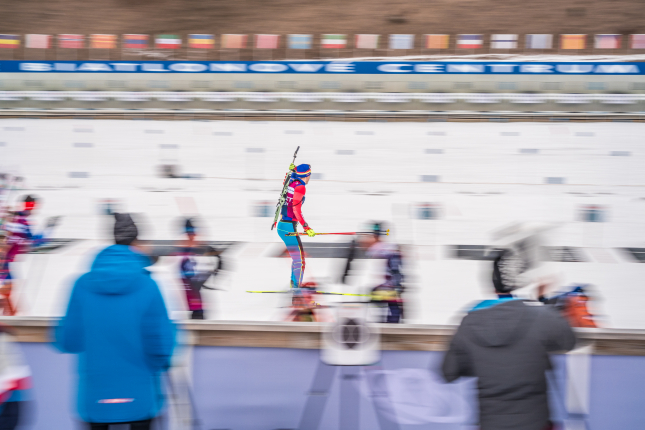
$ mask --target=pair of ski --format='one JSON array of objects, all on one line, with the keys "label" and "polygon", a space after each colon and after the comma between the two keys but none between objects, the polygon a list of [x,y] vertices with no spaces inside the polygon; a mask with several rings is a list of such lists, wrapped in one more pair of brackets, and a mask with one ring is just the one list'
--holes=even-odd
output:
[{"label": "pair of ski", "polygon": [[300,293],[304,291],[310,292],[311,294],[328,295],[332,295],[355,296],[362,296],[364,297],[371,296],[371,294],[360,294],[346,293],[330,292],[314,290],[305,289],[297,288],[292,288],[288,290],[263,291],[253,291],[247,290],[246,293],[264,293],[262,294],[269,293]]},{"label": "pair of ski", "polygon": [[[316,233],[315,236],[322,235],[349,235],[370,234],[376,234],[373,232],[368,232],[370,231],[366,232],[344,232],[322,233]],[[295,232],[297,233],[287,233],[286,236],[305,236],[309,235],[305,232],[306,233],[301,233]],[[389,235],[389,228],[385,233],[386,236]]]}]

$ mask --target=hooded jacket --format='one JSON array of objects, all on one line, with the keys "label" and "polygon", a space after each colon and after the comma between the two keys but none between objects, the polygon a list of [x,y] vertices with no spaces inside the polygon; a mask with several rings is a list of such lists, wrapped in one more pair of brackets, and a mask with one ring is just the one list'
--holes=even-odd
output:
[{"label": "hooded jacket", "polygon": [[62,352],[78,354],[78,391],[77,406],[80,417],[86,422],[105,423],[115,423],[150,419],[156,416],[163,404],[163,394],[160,381],[160,374],[169,368],[175,341],[175,332],[158,286],[145,268],[151,264],[149,258],[125,245],[113,245],[102,250],[95,259],[89,272],[81,276],[74,285],[66,313],[54,331],[55,345]]},{"label": "hooded jacket", "polygon": [[451,342],[449,349],[444,358],[442,370],[446,380],[451,382],[462,376],[478,378],[478,390],[480,414],[480,425],[482,430],[543,430],[548,426],[549,418],[546,377],[545,372],[551,368],[548,352],[571,350],[575,344],[575,336],[572,329],[556,310],[549,306],[544,306],[537,302],[511,299],[484,302],[466,315]]}]

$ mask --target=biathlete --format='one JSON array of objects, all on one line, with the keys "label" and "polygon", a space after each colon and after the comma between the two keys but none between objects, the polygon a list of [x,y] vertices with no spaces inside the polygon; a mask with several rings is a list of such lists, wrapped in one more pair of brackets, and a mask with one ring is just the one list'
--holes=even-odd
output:
[{"label": "biathlete", "polygon": [[10,266],[16,259],[21,254],[27,253],[31,248],[41,245],[45,242],[48,231],[56,225],[57,218],[49,218],[45,231],[41,234],[32,234],[29,217],[35,209],[37,205],[37,199],[31,195],[27,195],[22,200],[22,206],[5,225],[6,237],[0,253],[2,260],[2,266],[0,270],[0,302],[5,315],[15,315],[16,310],[11,300],[11,295],[13,287],[13,278],[10,271]]},{"label": "biathlete", "polygon": [[292,164],[289,169],[292,171],[288,186],[286,198],[281,210],[281,217],[277,227],[278,234],[285,244],[288,252],[292,259],[291,282],[291,287],[298,290],[301,288],[304,275],[305,265],[305,258],[303,246],[299,236],[287,236],[288,233],[297,233],[297,224],[300,223],[309,237],[314,237],[316,234],[312,228],[307,225],[302,213],[302,206],[305,200],[306,186],[311,178],[311,166],[308,164],[301,164],[296,167]]},{"label": "biathlete", "polygon": [[344,273],[341,278],[342,283],[347,284],[352,262],[355,258],[359,247],[363,250],[365,257],[385,260],[384,282],[372,289],[370,301],[385,311],[381,322],[388,323],[400,323],[404,315],[404,304],[402,294],[404,290],[404,276],[402,272],[403,260],[401,249],[398,245],[382,240],[382,236],[386,235],[389,230],[385,230],[383,224],[379,222],[373,222],[370,227],[371,234],[366,234],[359,239],[355,239],[350,245],[349,253]]},{"label": "biathlete", "polygon": [[222,259],[218,255],[218,261],[216,266],[213,270],[197,271],[197,262],[194,257],[197,255],[212,256],[217,255],[216,251],[210,246],[204,246],[196,240],[197,230],[191,218],[185,219],[184,229],[187,239],[182,248],[182,259],[180,265],[180,273],[186,296],[188,308],[191,313],[191,319],[205,319],[203,302],[201,292],[201,288],[210,289],[214,289],[204,285],[212,276],[216,276],[222,267]]},{"label": "biathlete", "polygon": [[402,271],[403,262],[401,250],[398,245],[388,242],[382,241],[383,225],[380,223],[373,223],[372,228],[373,234],[366,237],[363,244],[366,248],[366,256],[370,258],[386,260],[385,275],[385,282],[375,287],[372,291],[372,302],[376,304],[388,308],[383,322],[388,323],[400,323],[404,315],[404,304],[402,294],[404,290],[403,282],[404,278]]}]

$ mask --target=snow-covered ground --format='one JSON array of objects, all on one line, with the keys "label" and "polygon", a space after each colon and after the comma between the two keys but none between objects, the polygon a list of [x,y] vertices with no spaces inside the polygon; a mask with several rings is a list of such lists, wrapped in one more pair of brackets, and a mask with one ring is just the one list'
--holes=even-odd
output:
[{"label": "snow-covered ground", "polygon": [[[101,214],[100,203],[106,199],[118,200],[121,210],[145,214],[144,239],[181,239],[177,220],[183,215],[199,214],[203,239],[241,241],[228,255],[232,270],[214,283],[225,291],[206,291],[211,318],[231,320],[274,320],[282,317],[287,296],[245,293],[247,289],[283,290],[288,284],[290,260],[270,256],[280,242],[267,217],[253,216],[260,201],[273,205],[295,148],[301,146],[297,162],[311,163],[315,176],[309,184],[304,214],[315,231],[353,231],[369,220],[388,220],[392,233],[389,239],[408,246],[409,322],[436,324],[453,323],[467,304],[490,295],[490,263],[453,259],[448,246],[492,244],[491,231],[515,221],[548,221],[561,226],[550,237],[550,245],[581,247],[587,262],[549,264],[561,284],[592,283],[599,299],[596,303],[604,327],[645,328],[643,280],[645,268],[617,247],[645,247],[645,125],[634,123],[379,123],[305,122],[41,120],[0,120],[0,170],[26,177],[25,190],[15,194],[35,193],[44,200],[33,222],[39,227],[51,215],[63,215],[54,237],[84,239],[56,253],[25,256],[15,269],[25,280],[17,288],[20,310],[25,315],[61,315],[73,278],[86,269],[92,255],[109,240],[107,216]],[[173,311],[182,316],[184,299],[177,276],[177,258],[167,257],[152,267]],[[363,291],[379,282],[379,261],[362,261],[352,286],[324,285],[331,291]],[[345,261],[338,259],[308,259],[306,273],[323,283],[334,283]],[[179,164],[182,174],[201,175],[202,179],[161,179],[157,173],[159,164]],[[607,223],[579,222],[581,206],[603,205]],[[437,220],[417,220],[417,208],[426,203],[435,204],[441,214]],[[324,242],[348,240],[331,237],[317,237],[306,241]],[[564,178],[561,185],[545,184],[546,178]],[[434,176],[439,182],[421,182],[423,177]]]}]

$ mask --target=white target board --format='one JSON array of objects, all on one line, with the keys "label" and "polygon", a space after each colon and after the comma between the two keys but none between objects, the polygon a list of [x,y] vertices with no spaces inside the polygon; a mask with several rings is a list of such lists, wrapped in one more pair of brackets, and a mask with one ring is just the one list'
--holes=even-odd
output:
[{"label": "white target board", "polygon": [[335,322],[328,326],[322,336],[321,360],[328,365],[352,366],[367,365],[372,365],[380,361],[380,334],[376,325],[368,323],[368,304],[362,303],[344,303],[338,305],[335,311]]}]

